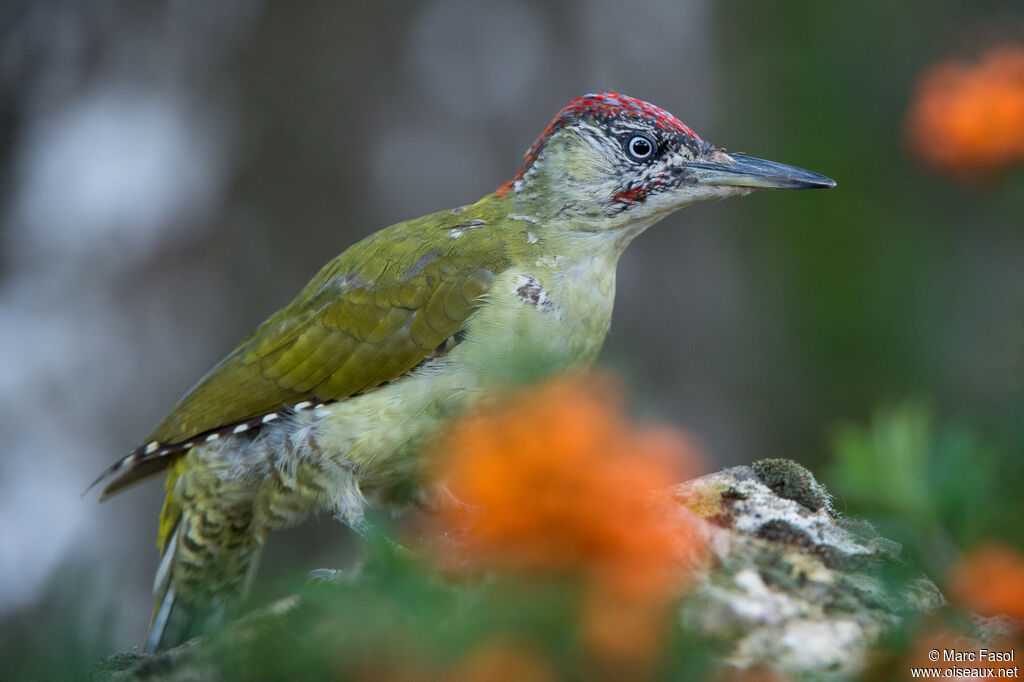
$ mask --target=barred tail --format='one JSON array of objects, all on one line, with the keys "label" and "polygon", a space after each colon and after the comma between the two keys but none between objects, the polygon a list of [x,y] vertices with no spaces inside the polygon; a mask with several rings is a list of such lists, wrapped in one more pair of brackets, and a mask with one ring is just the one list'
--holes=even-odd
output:
[{"label": "barred tail", "polygon": [[180,473],[180,466],[173,466],[170,471],[165,486],[167,492],[160,518],[157,546],[161,553],[161,560],[154,577],[153,594],[155,602],[145,648],[147,654],[185,642],[196,628],[193,623],[195,616],[185,602],[177,599],[175,587],[172,580],[181,538],[183,509],[176,502],[173,492]]},{"label": "barred tail", "polygon": [[[216,497],[204,495],[189,498],[199,503],[183,505],[179,487],[189,485],[180,480],[186,473],[185,459],[180,459],[171,466],[167,481],[167,494],[161,515],[158,546],[162,554],[153,585],[155,602],[146,647],[148,653],[174,647],[194,637],[217,629],[224,619],[226,609],[242,600],[256,571],[262,543],[252,531],[249,514],[232,515],[240,510],[235,506],[222,507]],[[241,505],[251,511],[252,506]]]},{"label": "barred tail", "polygon": [[[178,585],[174,579],[175,567],[180,558],[179,553],[182,544],[183,526],[180,522],[170,535],[154,579],[154,607],[144,652],[151,654],[180,645],[192,638],[216,629],[220,626],[224,615],[224,602],[215,595],[201,589],[197,592],[186,583]],[[178,588],[184,591],[179,597]]]}]

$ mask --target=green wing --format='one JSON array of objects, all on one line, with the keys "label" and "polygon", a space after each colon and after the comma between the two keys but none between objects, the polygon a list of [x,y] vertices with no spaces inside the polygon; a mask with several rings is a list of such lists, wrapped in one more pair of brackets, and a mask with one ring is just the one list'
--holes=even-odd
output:
[{"label": "green wing", "polygon": [[[509,267],[505,242],[481,221],[447,211],[384,229],[348,249],[325,266],[290,304],[272,316],[208,373],[184,397],[148,439],[172,445],[209,430],[239,422],[307,399],[336,400],[360,393],[401,376],[432,355],[462,329],[496,274]],[[460,226],[473,233],[453,238]]]}]

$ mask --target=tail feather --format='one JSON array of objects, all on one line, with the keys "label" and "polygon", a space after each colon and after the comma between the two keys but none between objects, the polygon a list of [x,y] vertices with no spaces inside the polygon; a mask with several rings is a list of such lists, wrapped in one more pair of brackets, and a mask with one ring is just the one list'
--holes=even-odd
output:
[{"label": "tail feather", "polygon": [[215,601],[205,600],[199,604],[178,598],[172,576],[178,549],[182,525],[178,522],[168,540],[154,579],[154,608],[144,652],[151,654],[164,649],[176,646],[219,625],[223,615],[223,606]]},{"label": "tail feather", "polygon": [[147,637],[147,641],[144,652],[148,654],[153,654],[164,647],[164,638],[167,631],[167,626],[176,601],[173,587],[168,586],[161,598],[157,601]]},{"label": "tail feather", "polygon": [[155,653],[161,646],[175,603],[175,591],[171,582],[171,578],[181,525],[175,521],[174,531],[163,545],[163,554],[154,579],[153,592],[155,602],[145,649],[146,653]]},{"label": "tail feather", "polygon": [[167,480],[167,495],[161,515],[158,546],[162,554],[154,579],[154,609],[145,650],[152,652],[176,646],[194,637],[219,628],[227,610],[243,601],[257,569],[263,543],[249,526],[249,512],[233,519],[218,505],[222,500],[201,495],[191,499],[197,504],[183,506],[182,499],[190,494],[187,483],[181,480],[186,468],[186,460],[178,459],[171,465]]},{"label": "tail feather", "polygon": [[176,524],[174,532],[164,549],[163,555],[154,578],[153,593],[156,603],[154,610],[154,620],[156,617],[156,612],[160,609],[161,603],[169,589],[174,558],[176,551],[180,526]]},{"label": "tail feather", "polygon": [[154,605],[145,651],[152,654],[162,649],[185,642],[195,629],[193,609],[179,600],[172,580],[184,525],[182,521],[182,508],[175,500],[173,492],[183,462],[179,459],[171,468],[165,486],[167,492],[160,518],[157,546],[161,553],[161,559],[154,577],[153,589]]},{"label": "tail feather", "polygon": [[197,636],[217,629],[223,621],[224,606],[217,603],[210,603],[200,606],[178,599],[172,584],[157,604],[146,642],[145,653],[152,654],[180,645]]}]

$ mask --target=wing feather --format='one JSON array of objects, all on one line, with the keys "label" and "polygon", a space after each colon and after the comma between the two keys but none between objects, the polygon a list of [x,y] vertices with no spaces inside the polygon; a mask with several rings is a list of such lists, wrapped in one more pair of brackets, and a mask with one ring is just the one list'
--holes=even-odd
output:
[{"label": "wing feather", "polygon": [[509,267],[503,239],[483,228],[475,231],[474,240],[465,240],[457,251],[445,228],[466,220],[446,211],[412,223],[400,223],[363,240],[326,265],[293,302],[266,321],[205,376],[182,399],[149,438],[166,445],[182,442],[197,434],[235,423],[305,400],[340,400],[397,378],[419,364],[463,328],[496,274]]}]

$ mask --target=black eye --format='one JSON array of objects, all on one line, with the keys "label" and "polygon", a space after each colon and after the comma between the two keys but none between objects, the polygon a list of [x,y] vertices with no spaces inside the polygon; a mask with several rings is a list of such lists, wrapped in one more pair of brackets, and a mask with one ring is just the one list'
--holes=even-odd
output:
[{"label": "black eye", "polygon": [[638,160],[643,160],[648,158],[654,153],[654,142],[648,137],[644,135],[635,135],[629,139],[627,146],[627,150],[632,157]]}]

